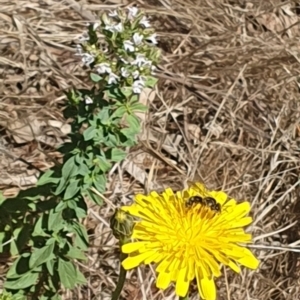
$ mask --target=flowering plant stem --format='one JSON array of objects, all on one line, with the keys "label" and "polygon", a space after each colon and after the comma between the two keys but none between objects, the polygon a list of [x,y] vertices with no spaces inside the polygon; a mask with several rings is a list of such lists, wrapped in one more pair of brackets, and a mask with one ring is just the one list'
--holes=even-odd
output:
[{"label": "flowering plant stem", "polygon": [[189,298],[187,294],[185,297],[179,297],[179,300],[189,300]]},{"label": "flowering plant stem", "polygon": [[117,285],[115,290],[112,295],[112,300],[118,300],[120,296],[122,290],[125,282],[127,272],[128,271],[124,269],[122,265],[122,262],[127,256],[128,255],[121,252],[120,257],[120,272]]}]

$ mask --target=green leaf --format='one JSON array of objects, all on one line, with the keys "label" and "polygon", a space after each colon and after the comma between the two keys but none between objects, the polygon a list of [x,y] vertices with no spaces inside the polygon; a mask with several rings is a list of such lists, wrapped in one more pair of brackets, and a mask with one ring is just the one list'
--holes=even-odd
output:
[{"label": "green leaf", "polygon": [[65,161],[62,170],[62,174],[63,178],[67,180],[71,177],[73,176],[76,171],[77,167],[76,166],[75,160],[75,156],[71,156],[66,162]]},{"label": "green leaf", "polygon": [[91,126],[87,128],[83,133],[84,140],[87,141],[91,140],[96,136],[97,128],[93,127],[95,126]]},{"label": "green leaf", "polygon": [[74,197],[80,189],[79,182],[78,178],[77,180],[72,181],[67,187],[65,192],[64,197],[65,200],[72,199],[73,195]]},{"label": "green leaf", "polygon": [[90,190],[86,190],[85,193],[86,193],[88,198],[92,201],[99,206],[102,206],[103,202],[103,199],[101,197],[94,193]]},{"label": "green leaf", "polygon": [[148,107],[145,105],[138,102],[134,103],[130,105],[130,110],[133,112],[144,112],[148,110]]},{"label": "green leaf", "polygon": [[111,166],[112,166],[110,162],[106,159],[106,157],[98,155],[96,156],[99,162],[98,163],[99,168],[105,173],[106,171],[110,170]]},{"label": "green leaf", "polygon": [[35,284],[36,283],[39,276],[39,274],[38,273],[34,273],[30,272],[15,280],[7,280],[4,285],[5,288],[7,289],[18,290],[27,288]]},{"label": "green leaf", "polygon": [[147,81],[146,79],[145,85],[146,87],[150,87],[151,88],[155,86],[158,80],[156,77],[148,76],[147,77]]},{"label": "green leaf", "polygon": [[124,117],[122,116],[127,112],[127,108],[123,105],[122,106],[115,110],[112,116],[112,118],[120,117]]},{"label": "green leaf", "polygon": [[96,116],[97,119],[100,120],[101,124],[107,125],[110,121],[110,108],[108,107],[103,107],[101,110]]},{"label": "green leaf", "polygon": [[50,235],[48,234],[46,234],[43,228],[43,220],[44,214],[42,214],[37,220],[35,224],[34,229],[32,235],[33,236],[42,236],[46,237]]},{"label": "green leaf", "polygon": [[64,259],[59,258],[58,267],[58,271],[60,279],[62,284],[65,288],[70,289],[74,288],[77,282],[77,272],[75,267],[71,262],[63,260]]},{"label": "green leaf", "polygon": [[54,247],[55,243],[53,241],[52,243],[43,247],[39,249],[36,248],[31,255],[29,262],[29,265],[31,269],[33,269],[38,266],[46,262],[55,258],[54,253],[53,255]]},{"label": "green leaf", "polygon": [[49,231],[53,231],[56,232],[63,228],[64,226],[64,220],[62,216],[62,212],[61,211],[57,212],[56,213],[55,209],[51,209],[49,213],[48,222],[48,226],[47,226]]},{"label": "green leaf", "polygon": [[111,150],[111,155],[110,159],[115,162],[119,162],[126,158],[127,154],[126,152],[120,149],[116,148],[115,148]]},{"label": "green leaf", "polygon": [[80,250],[70,245],[69,244],[70,248],[67,254],[66,255],[67,257],[71,259],[75,259],[87,261],[87,258],[84,253]]},{"label": "green leaf", "polygon": [[46,265],[47,269],[51,276],[55,275],[54,274],[54,267],[55,261],[53,260],[48,260],[46,263]]},{"label": "green leaf", "polygon": [[30,253],[24,253],[18,258],[14,261],[12,265],[9,269],[6,275],[7,279],[15,279],[20,277],[27,273],[29,271],[30,271],[29,265]]},{"label": "green leaf", "polygon": [[132,95],[133,91],[132,92],[132,87],[131,87],[125,86],[127,87],[121,87],[121,91],[123,95],[127,98]]},{"label": "green leaf", "polygon": [[129,126],[132,130],[137,132],[137,134],[140,130],[140,122],[138,118],[136,116],[132,115],[127,115],[126,117],[126,121],[127,121]]},{"label": "green leaf", "polygon": [[79,166],[78,171],[78,175],[80,175],[84,176],[90,172],[89,168],[88,167],[84,162],[84,159],[83,161]]},{"label": "green leaf", "polygon": [[103,193],[105,192],[106,184],[106,176],[104,174],[100,175],[101,174],[96,174],[93,178],[93,182],[94,186],[98,192]]},{"label": "green leaf", "polygon": [[120,101],[125,100],[126,100],[126,98],[122,93],[120,89],[121,88],[115,88],[114,87],[110,88],[111,89],[105,91],[105,93],[109,100],[110,99],[116,99]]},{"label": "green leaf", "polygon": [[97,74],[93,73],[91,73],[90,76],[91,80],[96,83],[102,80],[103,78]]},{"label": "green leaf", "polygon": [[54,193],[56,195],[58,195],[62,193],[62,192],[65,188],[67,184],[67,180],[63,177],[61,177],[60,180],[59,184],[56,189]]},{"label": "green leaf", "polygon": [[78,219],[85,218],[87,215],[86,211],[83,209],[79,207],[76,207],[74,210],[76,214],[76,216]]},{"label": "green leaf", "polygon": [[76,276],[77,274],[76,278],[77,284],[86,284],[87,282],[86,278],[85,277],[79,269],[76,269]]},{"label": "green leaf", "polygon": [[15,239],[12,239],[10,243],[10,252],[12,256],[15,256],[19,254],[18,248],[16,244]]},{"label": "green leaf", "polygon": [[52,183],[57,184],[59,180],[59,178],[50,177],[54,174],[54,171],[52,170],[47,170],[38,180],[37,184],[35,185],[40,186],[50,183]]},{"label": "green leaf", "polygon": [[86,250],[88,249],[88,245],[89,245],[88,241],[88,237],[86,229],[84,226],[78,223],[74,223],[72,228],[71,229],[74,233],[74,230],[76,234],[74,242],[74,246],[78,247],[79,249]]}]

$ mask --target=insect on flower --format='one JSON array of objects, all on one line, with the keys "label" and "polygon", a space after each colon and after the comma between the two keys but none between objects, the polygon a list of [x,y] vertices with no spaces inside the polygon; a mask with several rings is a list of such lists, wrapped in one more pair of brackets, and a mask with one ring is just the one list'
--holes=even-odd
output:
[{"label": "insect on flower", "polygon": [[189,208],[193,206],[194,205],[201,204],[199,205],[207,207],[210,209],[215,212],[221,212],[221,206],[215,199],[211,197],[207,197],[193,196],[188,199],[186,203],[186,207]]},{"label": "insect on flower", "polygon": [[259,261],[245,245],[251,242],[252,238],[251,234],[245,232],[243,228],[252,222],[252,218],[248,216],[251,207],[249,202],[238,203],[235,199],[228,197],[224,191],[208,191],[202,183],[195,182],[186,189],[175,193],[169,188],[160,194],[154,191],[147,195],[136,195],[134,205],[122,207],[123,210],[133,216],[138,218],[133,228],[132,241],[122,246],[122,252],[129,255],[122,263],[123,267],[128,270],[143,264],[149,264],[154,263],[158,274],[156,283],[157,287],[164,290],[173,282],[175,283],[175,294],[181,297],[187,297],[190,285],[195,278],[196,280],[200,298],[212,300],[217,299],[217,291],[214,278],[220,277],[222,273],[220,266],[224,264],[239,274],[242,265],[251,269],[258,269]]}]

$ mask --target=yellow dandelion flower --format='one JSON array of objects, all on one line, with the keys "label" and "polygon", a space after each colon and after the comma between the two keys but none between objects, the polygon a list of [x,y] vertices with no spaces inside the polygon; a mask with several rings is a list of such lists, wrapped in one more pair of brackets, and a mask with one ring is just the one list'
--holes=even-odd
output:
[{"label": "yellow dandelion flower", "polygon": [[[214,278],[221,275],[220,268],[222,264],[228,266],[236,272],[240,272],[239,264],[252,269],[258,268],[259,262],[251,252],[242,245],[251,242],[251,234],[245,233],[243,227],[252,223],[252,218],[247,216],[250,210],[249,202],[238,203],[233,199],[229,199],[223,191],[209,191],[200,183],[195,183],[186,190],[175,193],[169,188],[162,193],[152,192],[148,195],[136,195],[134,204],[121,208],[131,215],[139,218],[134,227],[131,242],[122,246],[122,252],[129,255],[122,263],[123,267],[128,270],[136,267],[143,263],[145,264],[156,263],[156,270],[158,274],[156,285],[161,289],[166,289],[172,281],[176,284],[175,291],[178,296],[183,297],[187,295],[191,281],[196,278],[198,288],[201,298],[209,300],[216,300],[216,290]],[[207,199],[215,203],[214,208]]]}]

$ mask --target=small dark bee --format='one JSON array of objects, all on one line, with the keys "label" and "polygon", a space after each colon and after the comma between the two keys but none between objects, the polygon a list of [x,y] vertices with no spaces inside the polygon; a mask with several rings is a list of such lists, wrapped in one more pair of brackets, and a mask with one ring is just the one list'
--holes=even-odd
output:
[{"label": "small dark bee", "polygon": [[198,196],[195,196],[191,197],[187,200],[186,205],[186,207],[190,208],[191,207],[195,204],[202,204],[202,205],[204,204],[203,199],[202,197]]},{"label": "small dark bee", "polygon": [[208,207],[213,211],[217,212],[221,212],[221,206],[220,204],[216,202],[216,200],[210,197],[205,197],[203,198],[199,196],[194,196],[190,198],[189,198],[186,203],[186,207],[190,208],[191,207],[195,204],[199,204],[204,205]]},{"label": "small dark bee", "polygon": [[217,212],[221,212],[221,205],[218,203],[217,203],[215,199],[210,197],[207,197],[203,199],[204,202],[206,206],[207,206],[212,210]]}]

